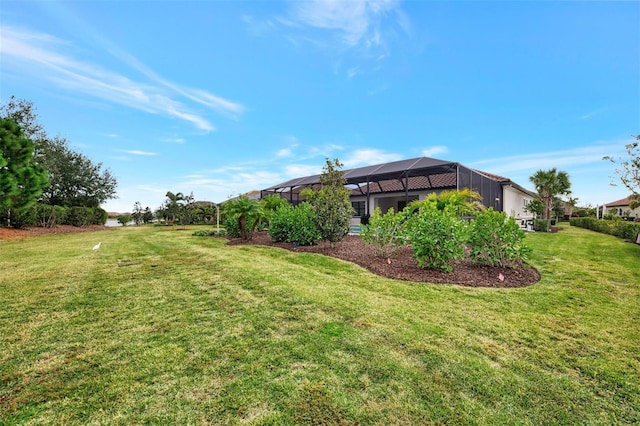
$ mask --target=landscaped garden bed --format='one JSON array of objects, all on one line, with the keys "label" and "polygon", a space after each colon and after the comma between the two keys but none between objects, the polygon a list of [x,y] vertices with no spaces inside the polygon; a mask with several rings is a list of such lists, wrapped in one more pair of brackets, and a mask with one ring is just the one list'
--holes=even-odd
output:
[{"label": "landscaped garden bed", "polygon": [[289,243],[274,243],[265,230],[254,234],[251,240],[244,240],[236,238],[230,240],[228,245],[253,244],[278,247],[294,251],[318,253],[355,263],[378,275],[389,278],[409,281],[454,284],[477,287],[524,287],[538,282],[540,278],[538,271],[534,268],[528,265],[520,263],[514,268],[485,266],[476,264],[467,259],[455,265],[452,272],[442,272],[438,270],[420,268],[412,255],[411,247],[407,246],[400,248],[397,253],[387,258],[376,257],[372,248],[364,243],[360,237],[351,235],[345,237],[343,241],[337,243],[333,248],[326,242],[308,246],[299,246]]}]

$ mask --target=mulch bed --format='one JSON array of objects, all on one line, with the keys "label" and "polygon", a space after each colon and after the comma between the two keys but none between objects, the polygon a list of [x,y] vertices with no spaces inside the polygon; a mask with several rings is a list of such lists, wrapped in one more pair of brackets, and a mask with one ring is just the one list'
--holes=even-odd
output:
[{"label": "mulch bed", "polygon": [[82,227],[77,227],[69,225],[58,225],[52,228],[36,227],[31,227],[18,229],[7,227],[0,227],[0,240],[3,240],[19,238],[25,238],[42,235],[59,234],[83,232],[89,232],[101,230],[108,230],[113,228],[105,226],[97,225],[93,225]]},{"label": "mulch bed", "polygon": [[506,268],[475,265],[467,259],[455,265],[453,271],[449,273],[419,268],[413,257],[410,247],[403,247],[394,255],[389,258],[376,257],[370,247],[363,243],[360,237],[351,235],[331,248],[328,242],[322,242],[313,246],[301,246],[295,247],[291,243],[273,243],[267,233],[263,231],[255,233],[252,240],[232,239],[226,244],[233,245],[243,245],[251,244],[278,247],[293,251],[318,253],[355,263],[380,276],[406,281],[451,284],[456,284],[464,286],[481,287],[508,288],[524,287],[534,284],[540,280],[540,276],[536,268],[523,264],[519,264],[514,268]]}]

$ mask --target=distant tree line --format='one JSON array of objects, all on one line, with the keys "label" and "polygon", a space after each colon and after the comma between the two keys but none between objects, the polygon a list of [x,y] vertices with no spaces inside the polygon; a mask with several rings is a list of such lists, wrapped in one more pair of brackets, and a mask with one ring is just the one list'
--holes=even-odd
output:
[{"label": "distant tree line", "polygon": [[[82,215],[85,219],[72,222],[83,224],[97,223],[104,224],[106,220],[106,214],[99,206],[107,200],[116,198],[117,180],[102,163],[95,163],[87,157],[71,148],[67,139],[60,136],[50,137],[39,122],[33,102],[11,96],[7,103],[0,106],[0,223],[16,227],[40,225],[49,226],[67,222],[68,218],[77,214],[79,208],[88,210]],[[41,220],[45,211],[52,213],[51,217],[57,220]],[[75,208],[76,213],[64,213],[55,206],[67,209]],[[35,207],[36,205],[44,205],[52,208]]]}]

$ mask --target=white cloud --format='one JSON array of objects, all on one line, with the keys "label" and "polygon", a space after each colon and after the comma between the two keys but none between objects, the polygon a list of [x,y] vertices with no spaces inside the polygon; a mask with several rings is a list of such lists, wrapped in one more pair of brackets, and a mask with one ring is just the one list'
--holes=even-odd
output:
[{"label": "white cloud", "polygon": [[236,118],[246,110],[241,104],[224,99],[200,89],[185,88],[163,79],[131,56],[103,42],[111,53],[126,64],[144,75],[147,81],[136,81],[129,77],[75,58],[62,50],[71,50],[71,44],[46,34],[8,26],[1,26],[2,41],[0,45],[0,52],[3,56],[2,69],[11,69],[36,81],[41,80],[61,88],[150,113],[173,117],[190,123],[201,130],[209,132],[216,129],[207,118],[195,112],[185,104],[185,100],[203,105],[218,113]]},{"label": "white cloud", "polygon": [[[290,3],[287,15],[278,17],[268,22],[269,30],[283,30],[285,39],[296,46],[309,44],[322,51],[329,52],[334,56],[332,66],[334,73],[345,73],[349,79],[376,70],[378,62],[390,56],[392,45],[398,42],[399,36],[410,34],[411,26],[409,19],[402,11],[398,0],[319,0],[299,1],[295,0]],[[255,20],[244,20],[250,28],[257,28]],[[263,32],[254,32],[254,34],[263,34]],[[261,28],[267,27],[266,23]]]},{"label": "white cloud", "polygon": [[309,149],[308,153],[309,153],[307,158],[311,158],[319,156],[328,157],[332,157],[336,151],[343,151],[344,147],[340,145],[332,143],[328,143],[320,146],[314,146]]},{"label": "white cloud", "polygon": [[396,161],[403,159],[403,158],[400,154],[390,153],[377,149],[361,149],[353,151],[346,159],[342,160],[342,162],[346,168],[350,168]]},{"label": "white cloud", "polygon": [[292,154],[293,153],[291,148],[283,148],[276,153],[276,156],[282,158],[286,157],[290,157]]},{"label": "white cloud", "polygon": [[[322,165],[289,164],[284,167],[284,172],[286,176],[286,179],[290,179],[307,176],[319,174],[322,172]],[[273,183],[278,183],[277,181]]]},{"label": "white cloud", "polygon": [[448,152],[448,148],[447,147],[442,145],[437,145],[439,146],[434,146],[427,148],[424,149],[421,154],[425,157],[434,157],[440,154],[443,154]]},{"label": "white cloud", "polygon": [[313,28],[335,32],[342,43],[348,47],[362,46],[369,48],[384,45],[379,28],[380,22],[386,15],[398,7],[398,2],[394,0],[352,0],[348,1],[332,0],[314,0],[312,1],[296,1],[292,3],[291,12],[291,17],[293,21]]},{"label": "white cloud", "polygon": [[155,156],[159,154],[152,152],[137,150],[123,150],[123,152],[133,155],[144,156]]},{"label": "white cloud", "polygon": [[602,164],[603,162],[602,158],[607,155],[614,155],[625,142],[621,142],[617,149],[613,143],[602,143],[566,150],[562,150],[538,153],[516,156],[500,157],[488,160],[474,162],[469,164],[470,166],[487,168],[485,170],[497,173],[503,173],[515,171],[531,170],[557,168],[595,163]]},{"label": "white cloud", "polygon": [[186,142],[187,141],[183,138],[182,138],[176,137],[178,138],[164,138],[160,140],[163,142],[171,143],[182,144]]}]

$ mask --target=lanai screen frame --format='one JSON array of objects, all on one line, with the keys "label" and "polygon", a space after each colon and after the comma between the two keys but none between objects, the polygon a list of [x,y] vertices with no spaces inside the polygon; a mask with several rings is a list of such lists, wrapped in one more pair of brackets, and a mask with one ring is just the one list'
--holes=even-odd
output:
[{"label": "lanai screen frame", "polygon": [[[343,176],[347,186],[358,188],[363,196],[367,196],[366,214],[369,214],[370,184],[378,184],[380,191],[376,194],[397,192],[399,191],[383,191],[380,182],[392,180],[397,180],[403,185],[406,202],[409,202],[409,178],[414,177],[426,177],[431,186],[423,190],[447,190],[468,188],[478,192],[482,197],[482,203],[487,207],[492,207],[497,211],[502,211],[502,186],[500,182],[476,170],[467,167],[459,163],[425,157],[410,159],[345,170]],[[289,194],[288,200],[292,203],[300,202],[299,193],[305,187],[320,186],[320,174],[293,179],[262,190],[261,197],[270,194],[277,194],[286,199],[284,195]],[[455,173],[455,185],[434,187],[431,182],[430,176]],[[292,199],[295,194],[296,200]]]}]

